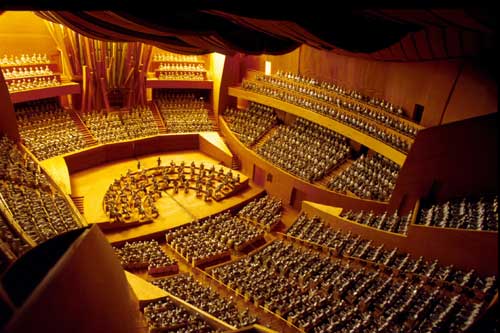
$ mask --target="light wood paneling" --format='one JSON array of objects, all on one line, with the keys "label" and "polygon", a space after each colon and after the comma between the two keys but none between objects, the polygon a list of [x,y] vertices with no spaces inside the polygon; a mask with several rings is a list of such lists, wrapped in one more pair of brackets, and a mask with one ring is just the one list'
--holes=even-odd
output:
[{"label": "light wood paneling", "polygon": [[[93,332],[119,333],[124,332],[136,332],[139,314],[137,301],[131,292],[124,273],[119,261],[111,247],[97,227],[93,227],[89,230],[85,230],[67,249],[41,279],[34,284],[34,289],[9,323],[5,326],[3,331],[12,333],[21,332],[72,332],[76,333]],[[44,247],[45,252],[40,252],[42,245],[23,260],[44,260],[42,254],[48,257],[59,255],[55,250],[65,244],[60,242],[59,246]],[[43,266],[39,261],[38,264],[25,265],[27,269],[34,266]],[[24,272],[28,276],[32,274],[31,269]],[[21,280],[25,283],[34,276]]]},{"label": "light wood paneling", "polygon": [[46,26],[44,20],[35,15],[33,11],[8,11],[0,15],[0,39],[2,42],[0,46],[0,55],[2,58],[4,54],[14,56],[24,54],[45,53],[49,56],[57,53],[57,47]]},{"label": "light wood paneling", "polygon": [[445,111],[442,123],[448,123],[482,115],[498,112],[498,86],[494,77],[483,68],[470,64],[466,64],[458,80],[448,105]]},{"label": "light wood paneling", "polygon": [[220,162],[227,167],[231,167],[232,163],[233,156],[231,152],[217,132],[203,132],[199,134],[199,150],[204,153],[216,159]]},{"label": "light wood paneling", "polygon": [[401,212],[405,212],[412,207],[417,199],[429,197],[440,202],[455,197],[493,193],[498,193],[498,113],[493,114],[422,130],[418,135],[414,145],[407,158],[404,166],[400,172],[389,205],[391,209],[397,209]]},{"label": "light wood paneling", "polygon": [[48,175],[49,175],[61,190],[68,195],[71,195],[71,188],[69,172],[65,161],[62,156],[57,156],[40,162],[40,164]]},{"label": "light wood paneling", "polygon": [[318,50],[303,44],[301,50],[300,73],[304,75],[339,84],[349,89],[355,89],[367,95],[388,100],[396,105],[401,105],[412,117],[415,104],[419,104],[425,107],[423,119],[421,123],[425,126],[433,126],[439,123],[459,68],[460,61],[407,62],[407,63],[373,61],[365,59],[335,54],[331,52]]}]

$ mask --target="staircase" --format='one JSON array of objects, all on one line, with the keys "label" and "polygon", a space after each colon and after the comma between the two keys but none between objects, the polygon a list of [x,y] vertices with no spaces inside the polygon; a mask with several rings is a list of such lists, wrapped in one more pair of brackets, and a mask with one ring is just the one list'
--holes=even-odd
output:
[{"label": "staircase", "polygon": [[158,128],[160,134],[167,134],[167,130],[162,117],[156,103],[152,102],[150,104],[150,108],[152,112],[153,117]]},{"label": "staircase", "polygon": [[336,168],[333,169],[328,173],[321,179],[315,182],[315,184],[320,186],[327,187],[328,183],[339,175],[345,170],[351,166],[354,162],[353,160],[347,159],[341,165]]},{"label": "staircase", "polygon": [[233,153],[233,155],[231,169],[236,170],[240,170],[241,168],[241,162],[237,156]]},{"label": "staircase", "polygon": [[236,170],[240,170],[241,168],[241,162],[240,160],[227,142],[224,137],[224,136],[221,135],[221,139],[223,140],[227,147],[231,152],[232,156],[231,169]]},{"label": "staircase", "polygon": [[73,120],[80,133],[83,135],[85,142],[87,146],[93,146],[98,144],[98,142],[93,136],[89,130],[85,125],[83,121],[75,110],[68,110],[68,112]]},{"label": "staircase", "polygon": [[217,131],[218,133],[219,129],[218,122],[216,118],[214,113],[212,112],[208,112],[208,118],[211,122],[213,127],[213,131]]},{"label": "staircase", "polygon": [[84,197],[82,196],[74,196],[76,197],[71,196],[71,198],[79,212],[83,215],[84,213]]},{"label": "staircase", "polygon": [[269,138],[271,138],[280,127],[280,125],[278,125],[273,127],[258,139],[250,148],[255,151],[257,151],[261,146],[265,144]]}]

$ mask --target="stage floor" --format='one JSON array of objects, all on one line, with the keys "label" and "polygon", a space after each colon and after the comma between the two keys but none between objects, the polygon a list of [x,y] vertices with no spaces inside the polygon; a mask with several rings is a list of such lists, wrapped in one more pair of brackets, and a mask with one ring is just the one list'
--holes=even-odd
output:
[{"label": "stage floor", "polygon": [[[161,157],[161,165],[168,165],[172,159],[177,165],[182,161],[189,165],[193,160],[198,166],[202,161],[207,169],[214,165],[218,171],[220,162],[199,151],[188,151],[177,151],[173,153],[146,155],[137,158],[116,161],[75,173],[70,175],[72,196],[84,196],[84,216],[89,224],[102,222],[109,220],[103,209],[103,199],[106,191],[114,179],[126,174],[127,170],[137,170],[138,160],[143,168],[157,167],[157,158]],[[196,197],[194,189],[185,194],[181,189],[178,194],[171,194],[171,189],[158,200],[157,205],[160,216],[151,223],[120,230],[106,230],[105,235],[111,243],[120,242],[127,240],[140,239],[151,237],[157,237],[166,230],[217,213],[254,198],[265,191],[249,181],[248,188],[219,202],[213,201],[206,202],[202,199]],[[233,174],[239,173],[242,182],[248,179],[245,175],[233,170]]]}]

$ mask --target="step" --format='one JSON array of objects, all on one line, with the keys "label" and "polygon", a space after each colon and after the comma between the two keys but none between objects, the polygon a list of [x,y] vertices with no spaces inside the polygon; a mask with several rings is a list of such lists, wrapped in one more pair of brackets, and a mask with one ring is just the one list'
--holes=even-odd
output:
[{"label": "step", "polygon": [[263,145],[271,138],[280,127],[284,125],[276,125],[269,130],[263,135],[250,147],[252,150],[256,151]]},{"label": "step", "polygon": [[354,161],[350,159],[346,159],[342,164],[336,168],[335,168],[328,173],[321,179],[315,182],[314,183],[314,184],[326,187],[330,181],[339,175],[348,168],[354,163]]},{"label": "step", "polygon": [[84,196],[71,196],[71,198],[79,212],[83,215],[84,213]]},{"label": "step", "polygon": [[157,103],[151,102],[150,105],[149,104],[151,110],[160,134],[166,134],[167,132],[167,130],[163,119],[156,104]]},{"label": "step", "polygon": [[233,154],[232,163],[231,168],[234,170],[240,170],[241,168],[241,162],[236,155]]},{"label": "step", "polygon": [[213,130],[215,131],[219,131],[219,128],[216,117],[215,116],[212,112],[209,112],[208,115],[209,120],[212,122],[213,126]]},{"label": "step", "polygon": [[97,140],[95,139],[90,131],[85,125],[83,121],[75,110],[70,109],[68,111],[78,129],[83,136],[86,142],[87,146],[93,146],[98,144]]}]

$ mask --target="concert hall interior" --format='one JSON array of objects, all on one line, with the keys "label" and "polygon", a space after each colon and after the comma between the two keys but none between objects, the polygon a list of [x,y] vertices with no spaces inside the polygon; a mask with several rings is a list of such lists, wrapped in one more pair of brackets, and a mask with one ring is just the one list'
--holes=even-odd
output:
[{"label": "concert hall interior", "polygon": [[425,1],[419,7],[346,5],[324,7],[319,1],[290,3],[273,8],[268,2],[190,1],[159,7],[153,2],[107,8],[85,8],[10,1],[0,9],[0,332],[145,333],[235,332],[348,333],[375,332],[498,332],[498,148],[497,25],[492,8],[472,4],[466,8],[432,6]]}]

